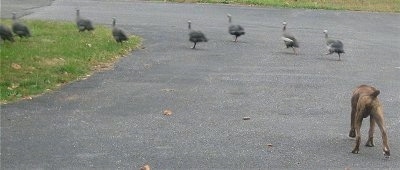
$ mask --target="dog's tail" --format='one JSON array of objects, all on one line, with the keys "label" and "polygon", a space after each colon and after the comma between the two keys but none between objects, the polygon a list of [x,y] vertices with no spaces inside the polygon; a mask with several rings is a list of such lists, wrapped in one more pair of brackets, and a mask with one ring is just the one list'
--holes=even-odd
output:
[{"label": "dog's tail", "polygon": [[380,90],[375,90],[370,96],[374,98],[375,98],[380,94]]}]

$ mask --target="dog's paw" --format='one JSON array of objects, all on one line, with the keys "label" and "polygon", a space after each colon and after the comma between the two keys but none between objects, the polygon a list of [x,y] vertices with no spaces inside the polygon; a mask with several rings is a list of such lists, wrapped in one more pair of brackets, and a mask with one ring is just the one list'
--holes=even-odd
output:
[{"label": "dog's paw", "polygon": [[390,157],[390,152],[389,155],[385,153],[384,152],[384,157],[387,159],[391,158]]},{"label": "dog's paw", "polygon": [[356,137],[355,130],[356,129],[351,129],[349,133],[349,137],[354,138]]},{"label": "dog's paw", "polygon": [[386,150],[382,153],[384,153],[384,157],[386,158],[390,158],[390,151],[388,150]]},{"label": "dog's paw", "polygon": [[359,153],[359,149],[353,149],[352,153],[354,154],[358,154]]},{"label": "dog's paw", "polygon": [[374,147],[374,144],[372,139],[370,139],[366,142],[365,146],[370,147]]}]

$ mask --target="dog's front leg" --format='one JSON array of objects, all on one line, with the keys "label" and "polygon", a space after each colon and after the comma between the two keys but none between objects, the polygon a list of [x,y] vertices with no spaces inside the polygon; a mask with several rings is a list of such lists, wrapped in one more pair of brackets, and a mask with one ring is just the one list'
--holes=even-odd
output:
[{"label": "dog's front leg", "polygon": [[370,115],[370,122],[369,135],[368,140],[365,145],[365,146],[369,147],[373,147],[374,146],[373,137],[375,126],[375,119],[373,115]]}]

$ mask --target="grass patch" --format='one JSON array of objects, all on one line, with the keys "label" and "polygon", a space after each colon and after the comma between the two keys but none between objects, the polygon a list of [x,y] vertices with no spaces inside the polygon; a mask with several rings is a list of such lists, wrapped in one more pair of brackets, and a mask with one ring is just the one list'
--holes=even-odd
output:
[{"label": "grass patch", "polygon": [[346,10],[362,11],[385,12],[400,12],[400,0],[167,0],[174,2],[187,2],[194,3],[192,2],[209,3],[237,4],[255,5],[264,6],[284,7],[291,8],[298,8],[321,9]]},{"label": "grass patch", "polygon": [[[34,95],[40,94],[48,90],[53,90],[61,85],[84,77],[94,71],[108,68],[121,56],[128,53],[140,44],[140,38],[132,36],[129,41],[123,43],[122,45],[115,42],[111,34],[111,28],[104,26],[96,26],[95,32],[78,32],[75,23],[69,22],[64,22],[33,20],[28,20],[23,22],[30,27],[32,37],[20,40],[20,37],[14,37],[16,42],[0,42],[0,103],[4,103],[24,98],[29,98]],[[10,26],[11,20],[2,20],[3,24]]]}]

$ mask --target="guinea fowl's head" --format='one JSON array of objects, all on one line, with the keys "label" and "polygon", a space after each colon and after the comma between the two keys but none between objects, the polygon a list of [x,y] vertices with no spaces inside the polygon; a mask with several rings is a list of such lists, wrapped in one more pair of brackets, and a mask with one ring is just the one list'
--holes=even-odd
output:
[{"label": "guinea fowl's head", "polygon": [[282,24],[283,24],[283,31],[287,30],[286,29],[287,22],[284,21]]},{"label": "guinea fowl's head", "polygon": [[112,23],[113,26],[117,25],[116,24],[116,18],[114,17],[112,17],[113,22]]},{"label": "guinea fowl's head", "polygon": [[12,12],[12,19],[15,20],[16,18],[16,12]]},{"label": "guinea fowl's head", "polygon": [[188,25],[188,28],[190,31],[191,27],[191,20],[189,20],[187,21]]},{"label": "guinea fowl's head", "polygon": [[325,30],[322,32],[325,34],[325,38],[328,39],[328,33],[327,35],[328,32],[329,31]]},{"label": "guinea fowl's head", "polygon": [[79,19],[80,17],[80,11],[77,7],[76,9],[76,19]]},{"label": "guinea fowl's head", "polygon": [[229,23],[231,23],[232,18],[231,20],[232,16],[232,15],[228,13],[227,16],[229,20]]}]

